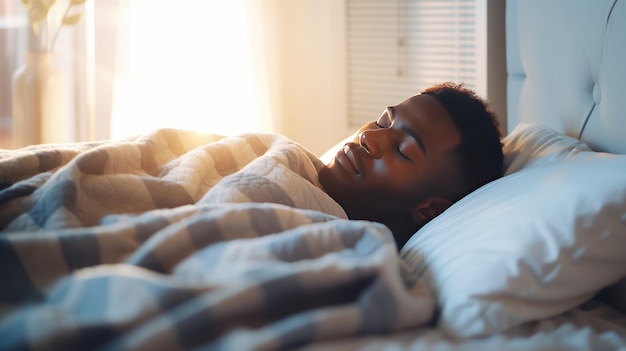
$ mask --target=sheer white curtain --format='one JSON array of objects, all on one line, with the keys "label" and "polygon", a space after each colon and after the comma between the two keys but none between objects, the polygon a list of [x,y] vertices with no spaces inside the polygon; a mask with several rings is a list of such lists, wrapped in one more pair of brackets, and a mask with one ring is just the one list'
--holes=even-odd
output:
[{"label": "sheer white curtain", "polygon": [[[270,131],[283,134],[320,153],[348,134],[345,104],[345,0],[87,0],[80,25],[62,30],[56,50],[67,72],[70,89],[73,138],[64,141],[98,140],[122,137],[161,127],[189,128],[218,133],[253,131]],[[0,6],[0,31],[8,36],[0,36],[0,42],[8,59],[0,61],[0,97],[2,101],[10,101],[10,75],[22,61],[18,58],[25,51],[16,47],[13,23],[18,23],[19,31],[27,27],[27,20],[13,21],[15,9],[22,5],[16,0],[7,0],[12,6]],[[11,117],[5,112],[0,115],[0,146],[10,144]]]},{"label": "sheer white curtain", "polygon": [[112,83],[110,137],[117,138],[144,132],[155,128],[168,127],[189,129],[224,134],[252,131],[267,131],[276,130],[272,123],[267,82],[269,78],[266,70],[265,47],[258,43],[266,43],[263,33],[266,23],[257,12],[251,13],[251,7],[261,8],[258,2],[243,0],[215,1],[199,0],[124,0],[118,2],[117,14],[116,56],[112,71],[114,77]]},{"label": "sheer white curtain", "polygon": [[0,148],[12,148],[12,107],[11,103],[12,75],[23,63],[24,57],[28,47],[27,39],[28,33],[28,23],[27,16],[19,1],[6,1],[0,1]]}]

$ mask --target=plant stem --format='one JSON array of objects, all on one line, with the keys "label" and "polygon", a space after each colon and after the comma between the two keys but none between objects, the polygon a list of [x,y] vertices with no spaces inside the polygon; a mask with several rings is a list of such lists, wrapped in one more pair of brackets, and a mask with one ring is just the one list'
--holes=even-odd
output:
[{"label": "plant stem", "polygon": [[65,10],[63,17],[61,19],[61,23],[59,23],[59,25],[54,35],[51,45],[51,51],[54,46],[60,32],[63,25],[63,19],[68,15],[69,11],[72,6],[70,3]]},{"label": "plant stem", "polygon": [[45,31],[44,50],[46,52],[50,51],[49,46],[50,42],[49,41],[51,29],[51,24],[48,17],[49,11],[47,15],[46,14],[45,25]]}]

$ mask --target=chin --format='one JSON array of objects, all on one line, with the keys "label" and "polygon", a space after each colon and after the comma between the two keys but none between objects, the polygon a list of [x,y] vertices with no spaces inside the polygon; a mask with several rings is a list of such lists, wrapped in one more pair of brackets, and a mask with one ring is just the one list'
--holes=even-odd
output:
[{"label": "chin", "polygon": [[329,170],[328,166],[323,166],[318,172],[317,171],[318,181],[322,187],[323,190],[328,193],[327,189],[328,187],[328,179],[330,168]]}]

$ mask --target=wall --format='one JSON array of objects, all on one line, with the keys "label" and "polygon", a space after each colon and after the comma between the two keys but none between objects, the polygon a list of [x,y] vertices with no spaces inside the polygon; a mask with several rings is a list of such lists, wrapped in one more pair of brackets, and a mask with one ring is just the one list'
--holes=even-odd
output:
[{"label": "wall", "polygon": [[281,105],[273,110],[281,114],[276,126],[279,132],[297,141],[315,153],[320,154],[350,134],[348,129],[347,114],[345,27],[345,0],[277,0],[275,3],[277,40],[280,52],[276,55],[279,62],[280,98],[277,102]]}]

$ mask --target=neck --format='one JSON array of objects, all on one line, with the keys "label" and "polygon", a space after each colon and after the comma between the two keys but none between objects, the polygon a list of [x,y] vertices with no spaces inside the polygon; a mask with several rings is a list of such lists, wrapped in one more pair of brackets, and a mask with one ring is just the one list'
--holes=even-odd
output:
[{"label": "neck", "polygon": [[404,245],[412,236],[415,232],[423,226],[423,224],[417,224],[409,217],[408,219],[395,221],[392,223],[384,223],[392,232],[399,251]]}]

